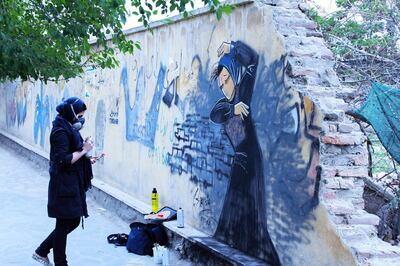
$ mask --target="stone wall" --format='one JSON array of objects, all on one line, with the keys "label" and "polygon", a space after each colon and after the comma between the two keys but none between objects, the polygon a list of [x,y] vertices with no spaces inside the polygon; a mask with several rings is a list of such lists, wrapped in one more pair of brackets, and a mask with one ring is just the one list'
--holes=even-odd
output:
[{"label": "stone wall", "polygon": [[383,241],[377,237],[378,216],[368,213],[364,209],[363,193],[364,189],[364,178],[368,176],[368,156],[366,139],[359,126],[351,117],[344,114],[349,107],[345,100],[353,93],[352,89],[341,85],[333,69],[334,63],[334,55],[326,46],[316,24],[307,18],[306,13],[309,7],[302,1],[263,1],[274,6],[274,22],[279,31],[283,36],[288,55],[289,69],[287,73],[292,86],[310,97],[320,107],[324,117],[322,124],[321,143],[320,151],[322,169],[320,199],[326,207],[329,213],[330,219],[335,225],[336,229],[344,243],[350,247],[360,265],[396,265],[400,256],[400,249]]},{"label": "stone wall", "polygon": [[[143,50],[132,56],[121,56],[121,67],[113,70],[87,69],[84,77],[58,83],[24,82],[10,82],[1,85],[0,126],[4,131],[44,152],[48,152],[51,123],[56,114],[55,107],[64,99],[73,95],[83,98],[88,107],[87,122],[81,135],[93,135],[95,142],[95,153],[105,151],[107,156],[94,167],[96,178],[135,198],[150,211],[150,191],[156,186],[160,196],[160,206],[183,207],[189,225],[204,233],[258,258],[269,260],[276,250],[283,265],[353,265],[356,261],[347,246],[351,247],[360,262],[371,261],[384,254],[375,249],[375,253],[360,245],[376,236],[377,217],[363,211],[362,189],[367,167],[365,140],[358,127],[344,112],[347,106],[343,99],[351,91],[341,87],[333,69],[334,57],[324,43],[314,24],[300,11],[306,7],[294,1],[238,1],[239,6],[232,15],[217,22],[214,15],[202,10],[196,11],[196,16],[188,20],[175,17],[172,25],[154,24],[154,34],[140,29],[129,30],[129,38],[141,41]],[[232,111],[235,104],[245,101],[250,107],[250,117],[242,118]],[[228,42],[232,51],[219,58],[217,51],[223,42]],[[219,73],[214,82],[210,77],[215,65],[224,66],[228,74]],[[229,84],[234,84],[232,97],[224,89],[229,91]]]}]

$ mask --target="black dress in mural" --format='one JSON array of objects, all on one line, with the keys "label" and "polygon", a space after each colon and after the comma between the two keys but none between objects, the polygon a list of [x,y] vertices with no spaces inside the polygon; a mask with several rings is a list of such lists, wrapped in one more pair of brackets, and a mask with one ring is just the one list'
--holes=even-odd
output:
[{"label": "black dress in mural", "polygon": [[[249,254],[263,259],[270,265],[280,265],[279,258],[269,235],[267,227],[267,220],[266,197],[262,161],[262,156],[251,114],[250,105],[255,82],[258,60],[258,53],[242,42],[224,43],[226,50],[222,48],[223,54],[214,73],[214,78],[219,79],[225,97],[219,100],[211,111],[210,118],[213,122],[223,125],[235,152],[234,159],[230,175],[230,182],[214,237],[232,246]],[[229,83],[229,78],[233,84],[233,92],[225,92],[223,87]]]}]

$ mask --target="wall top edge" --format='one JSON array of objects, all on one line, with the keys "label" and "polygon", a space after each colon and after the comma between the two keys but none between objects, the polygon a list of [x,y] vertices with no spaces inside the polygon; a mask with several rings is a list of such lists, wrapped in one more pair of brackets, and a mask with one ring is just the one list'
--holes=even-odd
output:
[{"label": "wall top edge", "polygon": [[[165,22],[166,19],[155,21],[150,23],[150,28],[154,30],[154,29],[159,28],[165,26],[169,26],[185,20],[190,20],[196,17],[207,14],[211,12],[208,7],[205,6],[194,10],[190,13],[194,14],[188,18],[184,18],[182,14],[176,15],[169,18],[167,18],[169,23]],[[139,27],[135,27],[128,29],[124,30],[123,33],[127,36],[131,35],[148,30],[146,27],[142,26],[137,26]],[[255,1],[253,0],[228,0],[230,1],[225,1],[225,3],[238,6],[241,6],[253,3]],[[92,39],[88,41],[92,45],[96,43],[96,39]],[[110,35],[108,36],[107,36],[106,40],[111,40],[111,35]]]}]

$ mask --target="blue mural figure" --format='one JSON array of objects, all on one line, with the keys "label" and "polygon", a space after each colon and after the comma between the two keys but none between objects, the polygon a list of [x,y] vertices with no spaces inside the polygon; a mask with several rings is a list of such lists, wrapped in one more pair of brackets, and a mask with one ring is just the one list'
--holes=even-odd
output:
[{"label": "blue mural figure", "polygon": [[38,141],[39,136],[40,138],[40,144],[43,148],[44,145],[46,129],[51,127],[50,126],[50,108],[49,97],[44,95],[44,84],[42,80],[40,87],[40,95],[37,95],[36,100],[36,109],[34,123],[34,140],[37,145]]},{"label": "blue mural figure", "polygon": [[[163,84],[165,76],[165,68],[162,64],[159,71],[155,90],[151,104],[148,110],[145,110],[144,106],[143,92],[146,87],[143,67],[140,68],[137,79],[136,86],[136,93],[133,107],[131,107],[130,98],[130,92],[128,82],[128,75],[126,66],[122,70],[121,77],[121,81],[124,90],[126,122],[126,141],[137,141],[153,149],[157,126],[160,104],[162,98]],[[143,125],[138,123],[139,117],[145,111],[145,124]]]},{"label": "blue mural figure", "polygon": [[26,95],[19,97],[17,91],[20,83],[15,82],[11,82],[5,85],[6,93],[6,123],[7,127],[14,126],[17,121],[18,127],[24,124],[26,119],[27,113],[27,102]]},{"label": "blue mural figure", "polygon": [[180,77],[176,77],[170,82],[166,88],[162,101],[170,108],[172,104],[176,105],[180,112],[183,116],[195,114],[207,117],[209,116],[208,109],[204,106],[209,106],[215,102],[218,98],[219,94],[213,90],[212,85],[205,70],[208,69],[210,60],[208,58],[204,68],[201,58],[196,54],[192,59],[191,66],[191,70],[189,75],[189,79],[196,80],[196,86],[188,88],[186,87],[180,87],[181,91],[186,90],[187,92],[182,95],[178,94],[178,83]]},{"label": "blue mural figure", "polygon": [[27,100],[25,99],[21,100],[20,99],[17,103],[17,116],[18,126],[24,124],[26,118],[27,112]]},{"label": "blue mural figure", "polygon": [[232,246],[249,254],[263,259],[270,265],[280,265],[280,261],[267,229],[267,215],[265,185],[262,161],[262,156],[251,114],[250,106],[254,87],[258,62],[258,54],[251,48],[242,42],[238,41],[229,43],[223,43],[217,52],[220,57],[218,65],[212,74],[212,78],[218,81],[219,86],[225,97],[219,100],[215,105],[210,114],[210,119],[215,123],[222,124],[235,152],[230,174],[230,183],[225,198],[223,207],[214,236],[218,239]]}]

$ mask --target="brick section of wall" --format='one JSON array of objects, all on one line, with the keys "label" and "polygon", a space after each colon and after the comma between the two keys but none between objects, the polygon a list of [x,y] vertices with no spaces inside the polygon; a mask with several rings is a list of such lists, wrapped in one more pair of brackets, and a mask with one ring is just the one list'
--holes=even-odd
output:
[{"label": "brick section of wall", "polygon": [[281,0],[271,1],[265,0],[259,2],[272,6],[275,26],[278,32],[282,35],[288,55],[288,64],[287,79],[290,85],[310,98],[318,105],[324,116],[323,129],[320,139],[321,145],[320,151],[322,171],[320,198],[321,203],[327,207],[331,220],[344,243],[350,247],[360,265],[384,265],[395,265],[391,263],[400,257],[400,248],[392,246],[378,238],[376,226],[379,222],[379,216],[367,213],[364,209],[363,191],[364,185],[363,178],[368,176],[368,156],[365,137],[362,133],[358,124],[344,114],[348,107],[344,99],[354,91],[341,85],[333,68],[334,64],[334,55],[326,46],[321,34],[317,29],[317,25],[306,16],[305,12],[309,8],[303,1],[293,0],[279,1]]},{"label": "brick section of wall", "polygon": [[[190,180],[196,183],[201,182],[204,187],[213,186],[214,180],[228,179],[233,159],[233,152],[231,146],[221,127],[214,126],[212,129],[211,123],[208,117],[202,117],[196,114],[187,115],[185,122],[181,124],[177,123],[174,125],[175,139],[173,144],[172,153],[168,153],[168,162],[171,168],[171,172],[180,174],[185,173],[190,175]],[[210,143],[208,145],[203,143]]]}]

